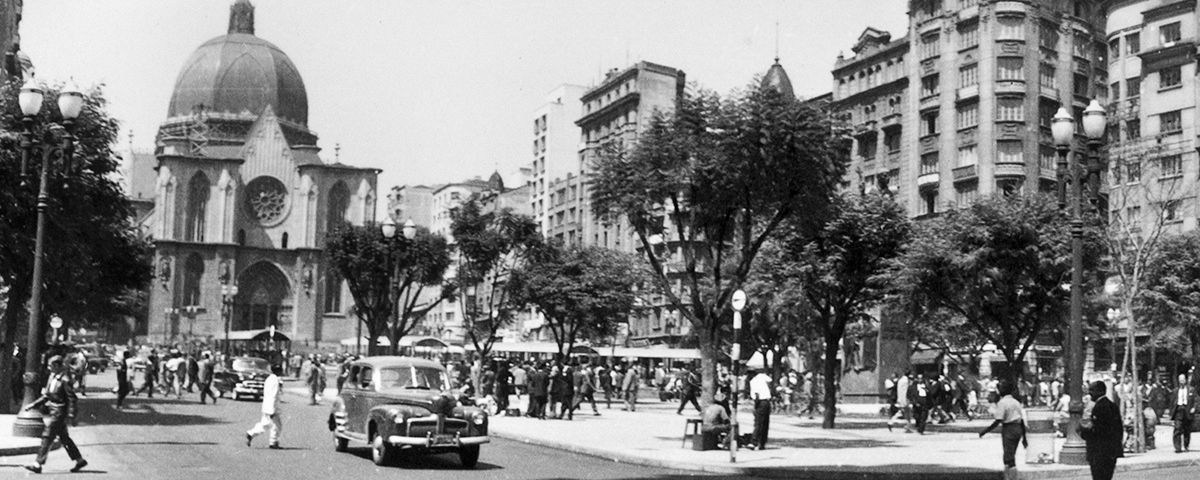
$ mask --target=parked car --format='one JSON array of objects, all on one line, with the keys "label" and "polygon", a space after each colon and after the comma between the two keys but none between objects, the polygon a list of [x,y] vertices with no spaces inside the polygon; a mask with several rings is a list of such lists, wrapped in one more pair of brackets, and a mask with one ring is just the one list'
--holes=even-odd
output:
[{"label": "parked car", "polygon": [[106,371],[111,363],[111,355],[106,352],[103,347],[90,345],[77,346],[79,351],[83,352],[87,360],[87,367],[88,373],[93,374]]},{"label": "parked car", "polygon": [[226,365],[218,366],[214,371],[213,385],[221,398],[227,393],[232,393],[233,399],[238,400],[245,396],[261,399],[263,392],[265,379],[271,374],[270,365],[265,359],[254,357],[235,357]]},{"label": "parked car", "polygon": [[451,390],[448,376],[444,367],[435,361],[409,357],[380,356],[363,358],[350,364],[348,378],[334,403],[328,420],[336,451],[345,451],[351,441],[371,446],[373,462],[380,466],[395,463],[401,451],[431,454],[457,452],[463,467],[473,468],[478,462],[481,445],[488,442],[488,415],[477,407],[459,405]]}]

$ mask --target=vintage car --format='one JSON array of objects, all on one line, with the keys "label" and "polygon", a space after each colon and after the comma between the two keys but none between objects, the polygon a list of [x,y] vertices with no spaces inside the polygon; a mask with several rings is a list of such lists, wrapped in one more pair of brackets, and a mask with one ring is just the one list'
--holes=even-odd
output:
[{"label": "vintage car", "polygon": [[348,378],[334,403],[328,420],[336,451],[346,451],[350,441],[370,445],[373,461],[378,465],[394,464],[402,451],[431,454],[457,452],[463,467],[473,468],[478,461],[481,445],[488,442],[488,415],[482,410],[472,406],[461,406],[451,389],[445,368],[438,362],[417,358],[390,356],[361,358],[350,365]]},{"label": "vintage car", "polygon": [[213,386],[221,397],[230,392],[235,400],[239,400],[242,396],[246,396],[261,399],[263,392],[265,379],[271,374],[270,365],[265,359],[254,357],[235,357],[225,366],[219,366],[214,370]]}]

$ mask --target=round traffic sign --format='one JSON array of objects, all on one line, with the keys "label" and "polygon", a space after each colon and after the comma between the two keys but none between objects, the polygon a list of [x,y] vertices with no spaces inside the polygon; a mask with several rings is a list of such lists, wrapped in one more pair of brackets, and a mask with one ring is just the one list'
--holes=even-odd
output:
[{"label": "round traffic sign", "polygon": [[63,325],[63,321],[61,317],[56,315],[51,317],[49,324],[52,328],[57,329],[61,328]]},{"label": "round traffic sign", "polygon": [[732,308],[736,311],[741,311],[744,307],[746,303],[746,295],[743,290],[739,289],[733,293],[731,302]]}]

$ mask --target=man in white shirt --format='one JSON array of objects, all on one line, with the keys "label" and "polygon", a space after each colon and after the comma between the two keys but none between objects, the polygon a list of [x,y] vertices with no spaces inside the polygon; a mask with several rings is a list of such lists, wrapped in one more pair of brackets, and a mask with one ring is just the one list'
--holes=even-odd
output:
[{"label": "man in white shirt", "polygon": [[166,365],[166,369],[168,373],[167,380],[168,395],[172,389],[178,398],[176,399],[181,399],[183,379],[182,377],[184,372],[182,366],[185,362],[180,353],[174,353],[171,359],[167,360]]},{"label": "man in white shirt", "polygon": [[758,370],[749,383],[750,396],[753,401],[754,409],[754,428],[752,436],[753,449],[764,450],[768,438],[769,418],[771,410],[771,398],[770,377],[762,370]]},{"label": "man in white shirt", "polygon": [[262,398],[262,417],[259,422],[246,432],[246,440],[247,446],[251,446],[252,441],[255,436],[263,433],[270,426],[269,443],[269,449],[279,449],[279,437],[282,426],[279,404],[281,395],[281,381],[279,377],[280,365],[272,365],[272,373],[264,382],[264,388]]},{"label": "man in white shirt", "polygon": [[1181,373],[1178,377],[1177,387],[1170,397],[1172,403],[1171,418],[1174,426],[1173,437],[1174,448],[1176,453],[1181,453],[1190,450],[1190,431],[1196,407],[1196,395],[1191,385],[1187,384],[1187,376]]},{"label": "man in white shirt", "polygon": [[895,382],[896,400],[897,410],[887,423],[889,431],[892,430],[894,422],[902,418],[905,420],[905,432],[911,433],[912,416],[910,406],[908,400],[908,391],[910,384],[909,372],[906,371],[904,375],[900,375]]}]

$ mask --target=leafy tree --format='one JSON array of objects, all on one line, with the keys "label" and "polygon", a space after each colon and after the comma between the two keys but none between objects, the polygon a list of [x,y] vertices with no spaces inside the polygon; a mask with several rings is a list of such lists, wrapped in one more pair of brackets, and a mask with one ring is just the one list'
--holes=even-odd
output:
[{"label": "leafy tree", "polygon": [[[732,313],[728,303],[734,291],[744,285],[762,245],[785,219],[812,228],[825,218],[831,194],[845,171],[848,155],[847,139],[835,134],[831,120],[820,111],[778,93],[775,89],[756,85],[724,100],[710,91],[690,91],[679,100],[674,114],[656,114],[631,150],[609,143],[594,162],[595,174],[590,177],[593,213],[610,222],[627,222],[651,267],[651,282],[690,323],[701,353],[704,403],[712,402],[722,326],[727,324]],[[661,253],[652,248],[652,237],[665,239],[672,247]],[[681,266],[678,274],[663,268],[667,261]],[[683,281],[681,290],[671,288],[676,279]]]},{"label": "leafy tree", "polygon": [[478,195],[474,195],[451,212],[451,231],[458,252],[455,278],[464,312],[464,324],[467,336],[482,359],[489,355],[498,331],[510,322],[519,304],[514,302],[509,274],[525,265],[533,248],[541,244],[541,237],[537,225],[530,217],[513,213],[508,209],[484,212]]},{"label": "leafy tree", "polygon": [[1163,237],[1160,252],[1147,267],[1145,274],[1147,280],[1136,310],[1147,319],[1149,328],[1160,332],[1161,342],[1170,349],[1194,359],[1200,357],[1200,232],[1193,231],[1183,234]]},{"label": "leafy tree", "polygon": [[633,306],[634,298],[633,288],[640,279],[633,273],[638,271],[636,260],[627,254],[599,247],[563,248],[557,242],[538,249],[528,264],[512,273],[514,303],[535,306],[544,317],[557,345],[560,357],[566,357],[579,339],[597,340],[613,336],[618,326],[628,315]]},{"label": "leafy tree", "polygon": [[[1025,355],[1039,334],[1060,326],[1068,316],[1070,293],[1061,287],[1071,279],[1071,239],[1067,214],[1053,199],[1044,195],[1015,195],[984,199],[970,206],[949,211],[920,225],[905,253],[895,264],[890,276],[897,303],[925,314],[915,322],[931,321],[934,327],[943,326],[942,320],[949,317],[957,324],[971,329],[997,347],[1011,366],[1010,379],[1016,380]],[[1093,272],[1103,243],[1097,229],[1087,229],[1084,238],[1085,268]],[[1096,283],[1093,276],[1084,275],[1093,280],[1084,288],[1095,291]]]},{"label": "leafy tree", "polygon": [[390,342],[391,353],[397,353],[400,340],[414,329],[427,312],[455,294],[455,284],[445,283],[436,299],[423,305],[417,305],[425,288],[433,288],[440,284],[451,262],[449,248],[445,239],[439,235],[431,234],[426,228],[418,228],[415,238],[410,240],[398,235],[392,239],[385,238],[377,225],[352,226],[347,224],[335,230],[328,238],[325,252],[330,264],[347,283],[355,302],[354,312],[367,328],[369,341],[368,352],[373,355],[381,353],[376,339],[385,335]]},{"label": "leafy tree", "polygon": [[[70,131],[76,141],[69,169],[57,160],[51,164],[45,243],[42,308],[43,322],[56,313],[72,326],[111,322],[113,302],[128,290],[145,288],[151,276],[148,245],[135,233],[131,207],[117,182],[118,158],[112,149],[118,135],[118,123],[106,111],[107,103],[98,87],[87,93],[83,111]],[[32,281],[40,158],[32,155],[21,173],[22,153],[16,133],[0,135],[0,181],[0,282],[8,286],[0,331],[0,385],[7,385],[17,372],[12,369],[13,344],[24,346]],[[65,132],[56,125],[62,122],[55,104],[61,87],[49,87],[45,93],[44,105],[31,133],[44,146],[59,145]],[[23,132],[17,96],[21,84],[9,81],[0,90],[0,132]],[[0,411],[11,411],[10,388],[0,388]]]},{"label": "leafy tree", "polygon": [[886,270],[889,262],[900,255],[911,234],[911,225],[903,209],[890,196],[882,194],[838,196],[832,206],[833,216],[819,231],[809,234],[803,226],[789,223],[781,232],[781,255],[770,263],[778,266],[778,275],[793,279],[813,311],[811,318],[824,342],[823,382],[825,395],[823,402],[825,409],[823,428],[834,428],[836,417],[836,381],[839,373],[836,359],[843,339],[849,330],[864,328],[874,322],[867,312],[882,300],[887,288]]},{"label": "leafy tree", "polygon": [[815,312],[804,294],[803,286],[778,262],[783,254],[782,246],[778,238],[766,241],[760,254],[763,260],[755,263],[745,288],[749,301],[746,307],[744,333],[739,340],[746,349],[741,360],[747,360],[754,350],[770,359],[772,379],[777,382],[782,373],[782,362],[791,348],[797,348],[807,358],[819,358],[821,333],[813,317]]}]

